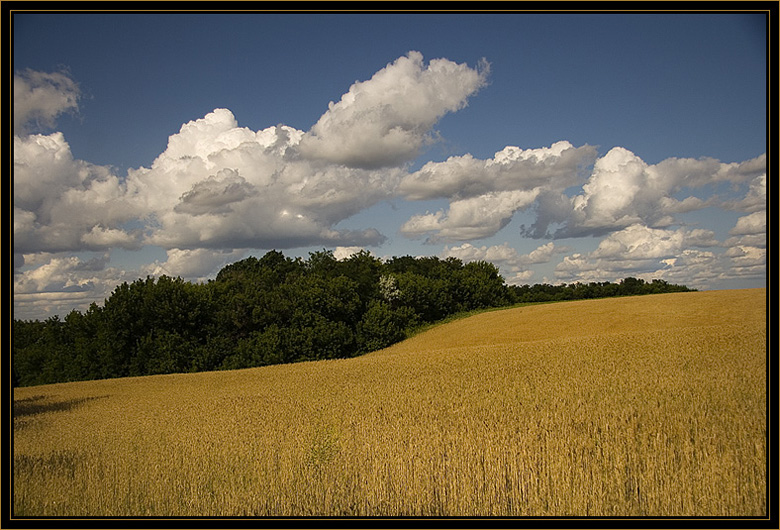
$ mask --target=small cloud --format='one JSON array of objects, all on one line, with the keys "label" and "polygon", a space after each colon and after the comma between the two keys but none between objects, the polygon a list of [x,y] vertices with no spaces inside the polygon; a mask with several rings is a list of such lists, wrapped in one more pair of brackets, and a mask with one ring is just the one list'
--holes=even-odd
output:
[{"label": "small cloud", "polygon": [[429,241],[459,241],[480,239],[492,236],[509,223],[515,212],[532,204],[538,194],[538,190],[524,191],[519,190],[484,194],[477,197],[454,201],[450,203],[448,212],[441,210],[435,213],[427,213],[423,215],[415,215],[402,225],[401,232],[406,236],[412,238],[431,233]]},{"label": "small cloud", "polygon": [[188,280],[202,281],[208,277],[215,274],[224,266],[243,258],[245,251],[241,250],[233,250],[229,251],[205,249],[167,249],[167,261],[161,263],[157,261],[143,268],[143,275],[179,277]]},{"label": "small cloud", "polygon": [[587,145],[577,148],[567,141],[559,141],[546,148],[524,150],[518,147],[508,146],[495,154],[494,158],[485,160],[474,159],[470,154],[451,157],[443,162],[428,162],[418,171],[403,177],[399,187],[400,193],[408,199],[419,200],[438,198],[463,199],[475,197],[493,192],[516,191],[530,191],[536,189],[557,190],[562,191],[568,187],[578,184],[582,168],[591,164],[595,156],[595,148]]},{"label": "small cloud", "polygon": [[766,172],[752,179],[744,198],[740,200],[730,201],[725,201],[722,205],[723,207],[746,212],[752,212],[767,209],[766,180]]},{"label": "small cloud", "polygon": [[118,285],[125,281],[133,281],[141,274],[136,271],[126,271],[109,266],[110,259],[108,253],[104,253],[86,261],[74,256],[50,255],[35,255],[24,265],[32,268],[14,274],[14,319],[45,318],[54,314],[65,315],[73,309],[85,312],[91,303],[102,303]]},{"label": "small cloud", "polygon": [[326,230],[321,233],[322,240],[332,245],[338,245],[355,247],[378,246],[384,243],[387,238],[377,230],[369,228],[361,230]]},{"label": "small cloud", "polygon": [[756,235],[765,234],[767,225],[766,220],[766,210],[761,210],[739,218],[734,228],[733,228],[728,232],[732,235],[738,236],[743,235]]},{"label": "small cloud", "polygon": [[80,241],[84,244],[83,248],[88,249],[121,248],[132,250],[138,250],[141,246],[138,236],[130,234],[121,229],[107,228],[97,225],[87,233],[82,235]]},{"label": "small cloud", "polygon": [[174,211],[193,215],[227,213],[231,211],[230,205],[244,200],[257,194],[257,188],[250,184],[233,169],[222,169],[216,174],[194,184],[190,190],[181,195],[179,203],[174,207]]},{"label": "small cloud", "polygon": [[48,73],[27,69],[14,75],[13,96],[14,126],[14,134],[23,135],[34,129],[53,128],[57,117],[65,112],[78,110],[78,101],[81,95],[79,87],[70,77],[66,71]]},{"label": "small cloud", "polygon": [[754,256],[758,250],[765,252],[767,244],[766,239],[766,210],[760,210],[738,219],[735,226],[729,232],[732,236],[725,241],[724,245],[740,255],[750,249],[755,249]]},{"label": "small cloud", "polygon": [[713,231],[704,229],[693,229],[685,234],[685,238],[686,244],[690,246],[702,248],[717,247],[722,246],[722,243],[717,240]]},{"label": "small cloud", "polygon": [[358,246],[353,246],[347,247],[339,246],[334,249],[333,254],[335,258],[340,261],[348,258],[355,254],[359,253],[361,251],[365,248]]},{"label": "small cloud", "polygon": [[682,230],[674,231],[650,228],[639,224],[635,224],[612,234],[602,240],[597,249],[590,254],[590,258],[606,260],[623,261],[628,260],[635,261],[651,259],[657,260],[672,257],[680,252],[685,244],[686,234]]},{"label": "small cloud", "polygon": [[[568,282],[614,281],[631,275],[645,280],[660,279],[700,289],[715,288],[724,280],[755,277],[757,269],[766,266],[761,261],[762,253],[760,249],[749,249],[733,247],[720,255],[708,250],[701,250],[700,247],[722,247],[728,244],[718,242],[711,231],[700,229],[688,230],[680,228],[676,230],[656,229],[641,225],[632,225],[605,238],[594,251],[586,254],[576,253],[566,257],[555,267],[555,275],[558,281]],[[738,262],[742,258],[744,267],[740,268]]]},{"label": "small cloud", "polygon": [[515,284],[524,282],[533,276],[534,272],[527,268],[531,265],[537,265],[551,262],[554,256],[566,251],[566,247],[558,247],[551,241],[526,254],[521,254],[506,243],[499,245],[477,247],[469,243],[465,243],[459,246],[445,247],[441,257],[454,257],[467,262],[476,261],[487,261],[499,267],[509,283]]}]

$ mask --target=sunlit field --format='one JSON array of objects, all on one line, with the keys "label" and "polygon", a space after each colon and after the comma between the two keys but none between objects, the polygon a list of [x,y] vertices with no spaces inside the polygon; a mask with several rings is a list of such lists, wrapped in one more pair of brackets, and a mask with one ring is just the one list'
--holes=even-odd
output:
[{"label": "sunlit field", "polygon": [[19,388],[14,391],[13,515],[132,516],[159,515],[206,516],[400,516],[763,516],[767,512],[766,455],[766,293],[765,289],[681,293],[545,304],[484,313],[439,326],[388,349],[352,359],[281,365],[235,371],[143,377]]}]

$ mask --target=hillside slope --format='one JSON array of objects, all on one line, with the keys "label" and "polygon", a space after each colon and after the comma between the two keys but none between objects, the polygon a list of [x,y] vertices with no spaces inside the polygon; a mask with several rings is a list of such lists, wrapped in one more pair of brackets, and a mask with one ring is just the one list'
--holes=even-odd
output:
[{"label": "hillside slope", "polygon": [[761,516],[766,513],[766,309],[764,289],[675,294],[540,305],[482,314],[441,326],[392,347],[363,357],[230,371],[81,382],[14,389],[14,510],[16,515],[128,516],[149,515],[440,515]]},{"label": "hillside slope", "polygon": [[615,333],[649,332],[690,327],[697,328],[704,326],[731,326],[766,322],[766,289],[739,290],[707,291],[586,300],[528,306],[484,313],[438,326],[391,348],[382,353],[411,351],[422,348],[440,349],[467,346],[485,346],[547,340],[557,340]]}]

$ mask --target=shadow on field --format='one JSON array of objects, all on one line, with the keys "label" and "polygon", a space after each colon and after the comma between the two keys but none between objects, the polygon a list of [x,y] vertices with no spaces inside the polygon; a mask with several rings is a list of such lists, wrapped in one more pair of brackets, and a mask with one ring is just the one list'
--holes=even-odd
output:
[{"label": "shadow on field", "polygon": [[69,450],[57,450],[51,453],[41,456],[18,454],[14,455],[13,468],[14,473],[20,476],[39,476],[44,473],[64,476],[71,479],[74,478],[77,468],[86,460],[84,456]]},{"label": "shadow on field", "polygon": [[13,401],[13,415],[15,419],[47,412],[58,412],[70,410],[92,401],[105,398],[110,396],[106,395],[104,396],[99,396],[80,398],[62,401],[48,401],[46,396],[35,396],[28,398]]}]

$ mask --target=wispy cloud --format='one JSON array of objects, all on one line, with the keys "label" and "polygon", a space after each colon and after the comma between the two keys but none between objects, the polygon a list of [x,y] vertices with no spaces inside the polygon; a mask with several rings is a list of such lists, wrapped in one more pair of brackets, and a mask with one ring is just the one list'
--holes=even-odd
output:
[{"label": "wispy cloud", "polygon": [[78,110],[78,101],[81,96],[81,92],[76,82],[64,71],[47,73],[27,69],[14,75],[14,134],[24,134],[32,130],[44,128],[53,128],[57,117],[63,113]]}]

